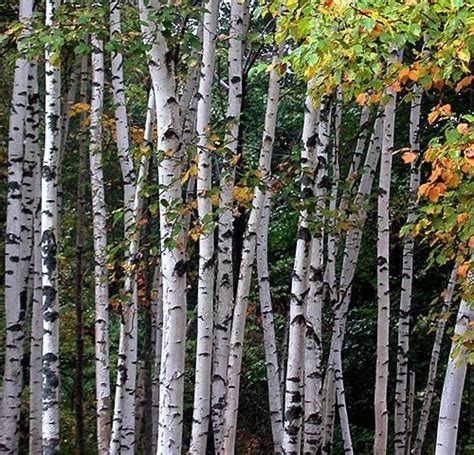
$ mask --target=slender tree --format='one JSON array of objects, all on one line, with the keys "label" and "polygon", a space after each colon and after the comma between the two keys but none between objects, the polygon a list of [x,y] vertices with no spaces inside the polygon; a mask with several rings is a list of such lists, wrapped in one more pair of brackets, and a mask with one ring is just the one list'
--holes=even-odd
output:
[{"label": "slender tree", "polygon": [[211,198],[212,176],[212,156],[208,138],[210,123],[212,85],[214,74],[216,33],[219,0],[209,0],[206,4],[206,11],[203,18],[203,48],[201,66],[201,75],[198,92],[197,119],[196,131],[198,138],[198,166],[197,185],[198,221],[201,232],[199,239],[199,264],[197,340],[193,422],[191,438],[190,453],[199,454],[206,452],[210,419],[210,408],[212,353],[214,278],[214,228]]},{"label": "slender tree", "polygon": [[[464,384],[467,370],[466,348],[461,341],[467,332],[472,330],[472,322],[474,318],[474,311],[470,305],[466,300],[462,299],[457,316],[454,336],[448,361],[441,399],[436,442],[436,455],[442,455],[455,454],[457,450],[457,437]],[[474,282],[474,273],[470,270],[467,279],[471,287]]]},{"label": "slender tree", "polygon": [[[379,183],[377,216],[378,222],[377,249],[377,289],[378,303],[377,326],[377,347],[375,393],[374,397],[375,427],[374,452],[378,454],[386,453],[388,434],[388,419],[387,400],[389,349],[390,296],[389,277],[390,227],[390,214],[389,210],[392,156],[394,138],[396,93],[389,87],[386,91],[388,101],[384,108],[384,120]],[[398,49],[392,49],[391,63],[398,62],[401,57]]]},{"label": "slender tree", "polygon": [[414,455],[421,455],[428,425],[435,388],[435,383],[437,375],[438,364],[441,351],[441,347],[447,321],[444,316],[449,310],[451,306],[454,291],[456,283],[457,266],[455,266],[451,274],[445,293],[443,304],[438,321],[428,370],[428,374],[420,415],[417,432],[411,453]]},{"label": "slender tree", "polygon": [[[173,207],[181,198],[181,142],[174,62],[168,56],[169,49],[166,39],[159,28],[149,18],[150,10],[140,0],[140,9],[145,44],[151,44],[148,52],[149,66],[156,103],[158,143],[158,164],[159,183],[163,189],[160,196],[161,269],[163,284],[163,339],[160,377],[160,405],[157,454],[181,454],[182,438],[183,400],[186,314],[186,260],[184,252],[174,235],[174,225],[180,226],[182,216],[173,212]],[[157,1],[151,1],[152,11],[156,11],[160,5]]]},{"label": "slender tree", "polygon": [[[59,453],[59,319],[57,249],[58,202],[57,197],[58,165],[60,141],[61,77],[60,68],[52,61],[53,49],[47,45],[45,55],[45,141],[42,171],[41,216],[42,283],[43,305],[42,385],[42,453],[46,455],[55,455]],[[46,26],[50,28],[54,24],[56,12],[60,4],[58,0],[47,0],[46,5]]]},{"label": "slender tree", "polygon": [[[407,448],[407,423],[409,416],[407,412],[408,388],[408,363],[409,341],[411,298],[413,283],[413,265],[414,243],[413,236],[409,233],[404,239],[401,292],[398,327],[397,374],[396,380],[395,399],[395,454],[400,455],[405,455]],[[410,171],[410,199],[406,224],[411,224],[415,218],[416,200],[416,194],[419,186],[421,162],[419,139],[420,117],[422,93],[422,88],[417,84],[414,88],[414,97],[411,104],[410,121],[410,143],[411,151],[417,157],[412,161]]]},{"label": "slender tree", "polygon": [[224,428],[224,410],[226,403],[227,370],[231,331],[232,313],[234,304],[233,265],[232,241],[233,237],[233,203],[234,169],[233,162],[238,153],[238,143],[243,91],[243,56],[244,14],[247,7],[245,2],[241,0],[231,0],[228,63],[228,77],[229,85],[226,117],[229,122],[225,142],[228,153],[228,157],[222,169],[220,178],[219,223],[217,247],[217,310],[215,324],[211,402],[212,406],[212,422],[215,448],[217,452],[222,452],[223,448]]},{"label": "slender tree", "polygon": [[[106,249],[107,245],[105,193],[102,163],[102,118],[104,87],[104,68],[103,45],[102,40],[94,33],[91,38],[92,51],[92,83],[89,158],[90,163],[93,222],[94,256],[95,263],[94,272],[95,285],[94,289],[95,297],[95,346],[96,368],[97,443],[99,453],[103,454],[108,452],[111,420],[111,401],[109,357],[109,327],[108,277],[106,265]],[[99,7],[100,3],[96,2],[95,6]]]}]

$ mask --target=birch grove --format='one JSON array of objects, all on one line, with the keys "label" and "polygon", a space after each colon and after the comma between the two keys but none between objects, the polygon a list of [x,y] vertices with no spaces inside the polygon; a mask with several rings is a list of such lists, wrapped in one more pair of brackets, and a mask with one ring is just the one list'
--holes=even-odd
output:
[{"label": "birch grove", "polygon": [[103,1],[16,0],[0,6],[0,68],[2,74],[0,118],[0,206],[2,281],[0,289],[0,453],[198,454],[452,454],[469,452],[469,375],[473,362],[473,274],[474,234],[472,192],[474,137],[471,109],[472,9],[468,2],[419,1],[362,2],[173,0]]}]

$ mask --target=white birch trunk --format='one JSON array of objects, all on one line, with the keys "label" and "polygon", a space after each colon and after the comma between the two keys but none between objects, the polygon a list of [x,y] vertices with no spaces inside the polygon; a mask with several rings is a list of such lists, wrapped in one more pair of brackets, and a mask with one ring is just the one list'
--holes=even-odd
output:
[{"label": "white birch trunk", "polygon": [[[302,382],[304,369],[305,313],[305,305],[308,286],[309,259],[311,247],[311,236],[308,226],[308,211],[303,207],[300,211],[296,248],[291,287],[288,344],[288,357],[285,384],[284,430],[283,439],[283,454],[296,454],[300,452],[300,443],[303,412],[303,386]],[[305,200],[314,196],[315,152],[317,137],[317,111],[314,107],[311,91],[312,82],[308,82],[303,129],[303,149],[301,153],[301,168],[302,176],[300,201],[304,206]]]},{"label": "white birch trunk", "polygon": [[[466,347],[460,342],[466,334],[468,332],[473,330],[471,325],[474,318],[474,310],[468,302],[462,299],[459,309],[454,334],[454,339],[451,348],[441,397],[436,444],[436,455],[455,455],[457,452],[457,436],[464,384],[467,370]],[[468,274],[468,278],[471,286],[474,279],[474,275],[471,270]]]},{"label": "white birch trunk", "polygon": [[[5,253],[5,358],[0,414],[0,449],[5,453],[17,453],[19,446],[19,424],[21,408],[21,394],[23,381],[22,372],[24,326],[26,312],[26,291],[24,287],[25,279],[22,255],[22,226],[24,222],[22,210],[22,194],[25,124],[26,109],[28,100],[27,84],[28,72],[28,62],[21,57],[16,60],[15,65],[9,124],[7,173],[8,177]],[[19,19],[21,23],[26,23],[32,15],[33,2],[29,0],[21,0],[19,7]],[[25,29],[22,34],[30,33]],[[17,50],[21,50],[20,43]]]},{"label": "white birch trunk", "polygon": [[[246,317],[253,264],[256,250],[257,234],[264,204],[265,194],[259,187],[255,187],[252,203],[252,207],[244,237],[242,255],[232,325],[227,373],[227,400],[224,417],[224,453],[231,454],[235,452],[235,439],[236,435],[240,380]],[[280,76],[275,68],[282,55],[283,48],[281,44],[278,49],[274,51],[272,62],[272,69],[270,73],[264,129],[258,169],[261,175],[262,185],[269,187],[270,183],[271,163],[274,142],[280,90]]]},{"label": "white birch trunk", "polygon": [[[411,302],[413,282],[413,268],[414,238],[409,232],[404,239],[400,305],[398,323],[397,373],[395,395],[395,417],[394,421],[395,435],[395,455],[405,455],[407,448],[407,423],[409,416],[407,412],[408,388],[408,362]],[[411,151],[416,154],[415,160],[411,163],[409,192],[410,198],[406,223],[411,224],[415,218],[416,198],[420,180],[420,170],[421,166],[419,138],[420,117],[422,93],[422,88],[416,84],[414,91],[414,97],[411,104],[410,121],[410,143]]]},{"label": "white birch trunk", "polygon": [[31,147],[36,149],[36,157],[37,163],[34,173],[34,209],[33,274],[32,317],[30,343],[30,371],[29,392],[30,397],[29,416],[29,454],[34,455],[41,452],[41,386],[42,364],[42,293],[41,270],[41,219],[40,215],[41,205],[41,153],[39,149],[39,128],[40,124],[38,83],[36,62],[31,62],[29,71],[30,87],[29,117],[30,121],[27,125],[27,148],[29,143]]},{"label": "white birch trunk", "polygon": [[[124,187],[124,216],[125,238],[128,238],[132,224],[132,213],[135,191],[135,182],[136,178],[132,160],[130,155],[128,123],[126,105],[124,80],[123,69],[123,58],[120,51],[113,51],[111,54],[111,66],[113,97],[115,112],[116,140],[118,156],[121,168]],[[121,13],[120,9],[123,0],[111,0],[110,5],[110,34],[111,40],[119,39],[121,34]],[[131,398],[127,403],[127,405],[132,403]]]},{"label": "white birch trunk", "polygon": [[452,272],[447,286],[443,304],[438,322],[429,365],[427,381],[424,393],[417,433],[411,453],[414,455],[421,455],[429,420],[434,392],[439,360],[443,338],[447,321],[444,316],[449,310],[451,306],[454,291],[456,283],[457,266],[455,266]]},{"label": "white birch trunk", "polygon": [[352,284],[356,269],[362,237],[362,232],[366,217],[365,205],[372,188],[375,173],[380,154],[383,117],[379,116],[376,120],[373,132],[364,164],[364,171],[353,204],[360,209],[356,212],[350,215],[349,221],[350,225],[346,237],[342,268],[339,283],[339,294],[337,302],[334,308],[334,324],[328,363],[324,384],[325,391],[324,400],[323,429],[323,453],[329,453],[331,447],[334,422],[336,382],[341,395],[344,389],[342,370],[342,352],[347,314],[351,298]]},{"label": "white birch trunk", "polygon": [[[148,9],[140,0],[141,19],[143,23],[144,41],[152,45],[148,52],[149,66],[156,102],[159,164],[158,168],[159,182],[163,189],[160,199],[160,228],[162,257],[163,301],[163,338],[160,389],[160,406],[157,454],[170,455],[181,453],[182,441],[183,402],[186,314],[186,263],[185,252],[179,246],[173,236],[174,224],[181,225],[182,215],[172,213],[173,205],[181,200],[181,147],[179,107],[177,100],[174,62],[170,59],[166,39],[148,18]],[[152,1],[152,5],[155,10],[159,7],[159,2]]]},{"label": "white birch trunk", "polygon": [[214,73],[216,34],[219,0],[210,0],[206,3],[203,21],[203,48],[201,68],[201,75],[198,92],[197,121],[196,130],[198,138],[197,150],[198,164],[197,186],[198,222],[202,230],[199,240],[199,269],[197,315],[197,336],[193,420],[189,453],[198,455],[206,452],[210,419],[210,407],[213,325],[214,269],[214,230],[213,213],[211,199],[212,177],[212,155],[209,147],[208,136],[210,124],[212,86]]},{"label": "white birch trunk", "polygon": [[[378,298],[376,375],[374,401],[375,425],[374,454],[379,455],[385,454],[387,449],[388,427],[387,393],[389,369],[390,290],[389,283],[390,223],[390,215],[389,210],[391,179],[392,157],[394,138],[396,93],[389,87],[386,91],[388,99],[385,109],[378,195],[378,206],[377,213],[378,225],[377,248],[377,294]],[[392,52],[391,64],[400,60],[399,53],[395,48]]]},{"label": "white birch trunk", "polygon": [[324,272],[324,211],[326,207],[326,198],[328,175],[328,149],[330,129],[330,98],[326,96],[321,100],[316,151],[316,180],[314,184],[314,194],[316,202],[316,206],[314,222],[316,231],[312,234],[309,276],[309,290],[306,303],[305,321],[306,327],[304,361],[304,435],[303,450],[305,454],[316,453],[320,445],[321,410],[322,368],[322,319]]},{"label": "white birch trunk", "polygon": [[89,146],[91,181],[92,211],[94,250],[94,272],[95,318],[96,400],[97,432],[97,447],[100,454],[108,453],[108,446],[110,435],[111,413],[111,401],[109,355],[109,346],[108,277],[106,265],[106,249],[107,245],[105,191],[102,164],[102,119],[104,83],[104,61],[102,41],[96,35],[92,35],[91,41],[92,49],[92,86],[90,124],[90,142]]},{"label": "white birch trunk", "polygon": [[283,417],[282,400],[280,386],[280,372],[276,339],[275,334],[269,275],[268,262],[268,233],[271,203],[271,195],[268,191],[265,196],[264,206],[257,241],[257,266],[259,289],[260,302],[263,330],[267,377],[270,418],[275,455],[282,453],[283,428]]},{"label": "white birch trunk", "polygon": [[233,236],[233,204],[234,166],[231,159],[237,155],[239,130],[243,91],[243,58],[244,14],[246,7],[244,0],[231,0],[229,53],[228,60],[228,79],[229,83],[227,111],[226,116],[229,123],[225,141],[228,156],[221,171],[220,186],[221,190],[219,204],[220,211],[217,250],[217,310],[215,324],[212,383],[211,394],[211,415],[216,453],[221,453],[223,449],[224,429],[224,410],[226,406],[227,370],[233,309],[234,305],[233,264],[232,244]]},{"label": "white birch trunk", "polygon": [[[51,52],[47,47],[45,54],[45,143],[42,172],[41,223],[42,277],[43,311],[42,382],[42,454],[47,455],[58,455],[60,435],[59,430],[59,317],[57,255],[57,230],[58,210],[57,191],[60,138],[61,80],[60,69],[50,62]],[[60,4],[59,0],[47,0],[46,5],[46,26],[53,26],[56,12]]]}]

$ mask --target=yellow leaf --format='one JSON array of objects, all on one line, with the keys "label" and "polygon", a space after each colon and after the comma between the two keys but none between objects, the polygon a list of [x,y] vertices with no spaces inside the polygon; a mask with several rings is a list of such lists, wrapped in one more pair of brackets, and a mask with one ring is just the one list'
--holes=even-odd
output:
[{"label": "yellow leaf", "polygon": [[458,124],[456,128],[459,134],[466,135],[470,134],[469,133],[468,123],[461,123],[459,124]]}]

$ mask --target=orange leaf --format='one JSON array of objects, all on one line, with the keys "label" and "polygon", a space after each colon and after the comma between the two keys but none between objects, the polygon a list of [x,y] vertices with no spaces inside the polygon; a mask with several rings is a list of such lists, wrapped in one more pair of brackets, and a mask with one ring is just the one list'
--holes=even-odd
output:
[{"label": "orange leaf", "polygon": [[409,68],[404,68],[399,72],[398,77],[399,81],[403,83],[404,83],[408,80],[410,72]]},{"label": "orange leaf", "polygon": [[458,92],[462,90],[464,88],[470,86],[470,85],[474,80],[474,76],[470,75],[472,76],[467,76],[460,80],[457,84],[455,88],[455,91]]},{"label": "orange leaf", "polygon": [[419,80],[420,74],[420,70],[410,70],[408,76],[412,81],[417,82]]},{"label": "orange leaf", "polygon": [[401,157],[405,164],[409,164],[413,162],[416,159],[417,155],[417,154],[411,151],[410,151],[403,153],[402,157]]},{"label": "orange leaf", "polygon": [[457,272],[457,276],[465,276],[467,272],[469,264],[468,263],[464,263],[460,265],[459,266]]},{"label": "orange leaf", "polygon": [[471,248],[474,248],[474,236],[471,236],[468,242],[468,246]]},{"label": "orange leaf", "polygon": [[397,93],[401,91],[402,89],[400,82],[396,81],[393,83],[392,83],[390,87],[394,93]]},{"label": "orange leaf", "polygon": [[359,106],[364,106],[366,103],[368,99],[368,94],[364,92],[359,94],[356,99],[357,104],[361,105]]},{"label": "orange leaf", "polygon": [[433,202],[438,202],[440,194],[440,190],[438,186],[432,186],[428,191],[428,198]]}]

